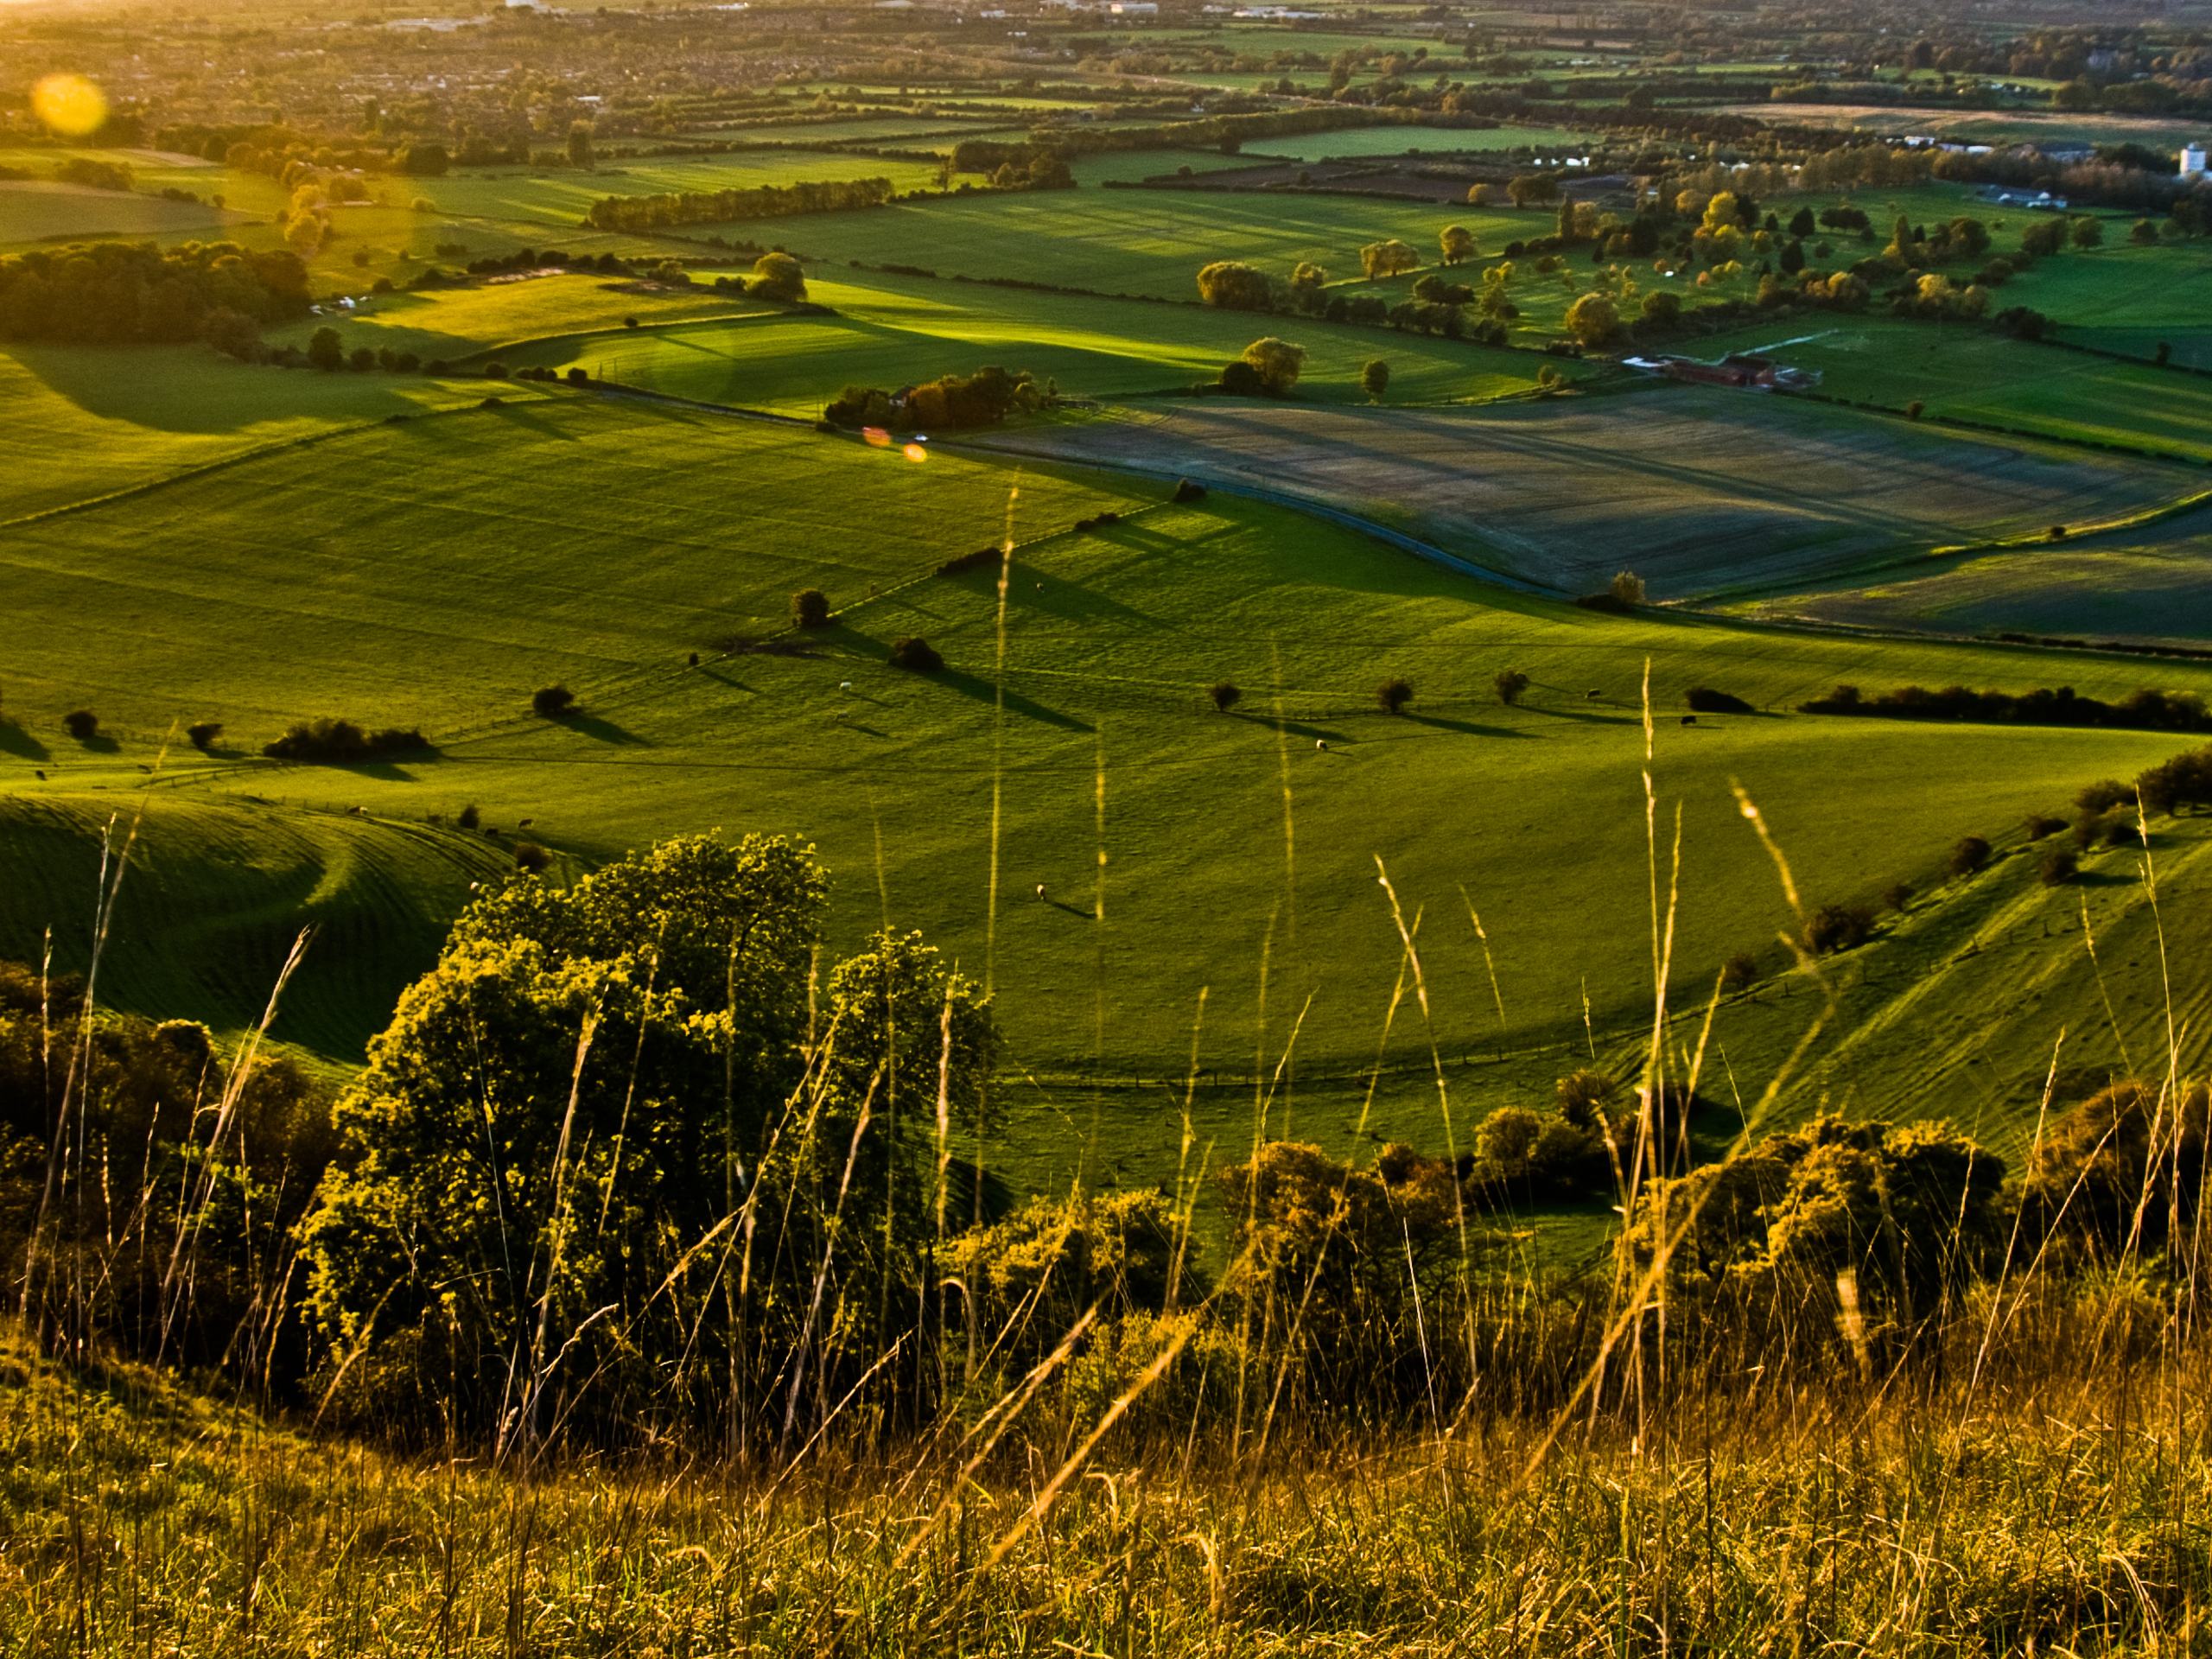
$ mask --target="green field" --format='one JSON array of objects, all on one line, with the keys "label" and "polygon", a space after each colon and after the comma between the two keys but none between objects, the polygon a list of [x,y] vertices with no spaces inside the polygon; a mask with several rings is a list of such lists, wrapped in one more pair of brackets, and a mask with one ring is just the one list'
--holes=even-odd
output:
[{"label": "green field", "polygon": [[137,238],[197,234],[205,238],[235,221],[235,216],[200,203],[176,201],[144,194],[96,189],[40,180],[0,181],[0,247],[92,236]]},{"label": "green field", "polygon": [[2094,445],[2134,448],[2193,461],[2212,461],[2212,378],[2010,340],[1987,328],[1855,317],[1832,320],[1813,315],[1692,342],[1689,349],[1703,358],[1745,351],[1821,372],[1822,395],[1902,410],[1917,401],[1929,415]]},{"label": "green field", "polygon": [[1589,137],[1564,128],[1508,126],[1493,129],[1455,129],[1409,125],[1395,125],[1255,140],[1247,146],[1248,155],[1280,156],[1303,162],[1345,157],[1396,157],[1417,152],[1428,156],[1490,153],[1519,149],[1551,150],[1588,144]]},{"label": "green field", "polygon": [[863,282],[813,280],[810,296],[838,313],[833,317],[773,315],[555,339],[503,355],[510,366],[582,367],[609,382],[693,398],[812,417],[848,384],[897,388],[993,362],[1055,381],[1064,393],[1096,397],[1167,391],[1211,379],[1255,336],[1273,332],[1305,346],[1310,356],[1297,393],[1302,401],[1367,401],[1358,380],[1363,363],[1378,357],[1392,365],[1389,403],[1433,402],[1494,397],[1532,390],[1543,359],[1464,343],[1301,319],[1256,318],[1191,306],[1095,299],[924,279],[871,276]]},{"label": "green field", "polygon": [[776,315],[769,308],[702,282],[696,288],[633,292],[622,279],[579,274],[493,278],[465,285],[366,297],[356,312],[333,310],[269,332],[270,341],[303,346],[318,327],[334,327],[348,353],[360,346],[414,352],[425,359],[461,358],[541,339],[603,329],[620,331],[631,318],[652,326],[684,318]]},{"label": "green field", "polygon": [[[933,563],[1014,530],[1026,542],[1111,505],[1127,513],[1160,492],[940,453],[923,463],[795,429],[572,397],[383,426],[10,533],[4,558],[15,603],[0,620],[13,727],[0,766],[19,801],[79,813],[92,790],[126,809],[173,721],[222,718],[229,752],[167,764],[188,802],[265,807],[297,826],[355,806],[392,830],[467,805],[587,860],[684,829],[783,830],[811,838],[838,877],[836,932],[846,940],[886,915],[923,927],[997,987],[1018,1089],[1017,1154],[1040,1173],[1072,1154],[1067,1114],[1090,1110],[1129,1168],[1171,1147],[1158,1090],[1096,1091],[1084,1078],[1179,1077],[1205,988],[1204,1065],[1236,1074],[1296,1039],[1314,1131],[1350,1120],[1382,1030],[1398,947],[1372,860],[1383,857],[1421,932],[1440,1040],[1452,1055],[1528,1046],[1527,1072],[1563,1066],[1580,1040],[1584,991],[1605,1038],[1634,1030],[1650,973],[1637,699],[1647,659],[1660,705],[1659,786],[1686,813],[1676,969],[1694,986],[1732,950],[1759,950],[1784,915],[1771,869],[1729,798],[1732,779],[1759,799],[1811,897],[1862,893],[1933,867],[1960,833],[1999,834],[2092,778],[2138,769],[2177,747],[2158,735],[1906,727],[1777,715],[1675,725],[1683,688],[1716,683],[1777,711],[1839,679],[2038,684],[2055,671],[2034,653],[1778,634],[1694,621],[1614,620],[1486,589],[1348,531],[1224,497],[1025,547],[1009,584],[1003,722],[996,712],[994,573],[930,578]],[[321,712],[423,725],[440,755],[359,770],[275,766],[246,757],[288,720]],[[52,920],[67,956],[83,948],[82,851],[73,870],[10,901],[1,951],[22,956]],[[713,653],[778,629],[789,592],[813,582],[844,609],[805,655]],[[190,972],[196,935],[156,918],[132,938],[156,988]],[[1383,1093],[1382,1127],[1432,1141],[1433,1103],[1413,1071]],[[337,1058],[376,1016],[363,986],[353,1026],[327,1011],[282,1033]],[[919,631],[944,650],[949,672],[919,680],[882,664],[885,640]],[[2069,660],[2063,675],[2083,691],[2117,693],[2145,682],[2143,664]],[[525,712],[531,688],[558,678],[579,692],[587,715],[556,727]],[[61,710],[98,709],[117,747],[82,748],[58,731]],[[1787,1033],[1764,1016],[1745,1027],[1736,1064],[1763,1065]],[[1394,671],[1418,688],[1410,716],[1376,712],[1370,687]],[[1244,713],[1213,714],[1201,688],[1224,676],[1248,688]],[[1535,680],[1522,708],[1499,706],[1488,683],[1509,665]],[[1092,919],[1101,773],[1105,794],[1105,922]],[[211,910],[232,878],[213,868],[174,877]],[[995,782],[1001,830],[998,922],[987,925]],[[1469,1080],[1471,1109],[1528,1082],[1512,1071]],[[1503,1027],[1467,905],[1481,911],[1506,1006]],[[1394,1064],[1415,1065],[1426,1039],[1402,1020],[1387,1046]],[[1855,799],[1883,802],[1880,834],[1833,794],[1846,775]],[[2212,669],[2158,664],[2159,683],[2212,683]],[[405,896],[425,914],[459,897],[451,882]],[[1250,1097],[1210,1094],[1224,1135]],[[218,996],[235,1025],[259,1005],[238,988]]]},{"label": "green field", "polygon": [[451,390],[429,381],[383,375],[327,374],[243,366],[200,346],[143,348],[21,345],[0,350],[0,537],[9,520],[127,488],[256,448],[476,397],[481,387]]}]

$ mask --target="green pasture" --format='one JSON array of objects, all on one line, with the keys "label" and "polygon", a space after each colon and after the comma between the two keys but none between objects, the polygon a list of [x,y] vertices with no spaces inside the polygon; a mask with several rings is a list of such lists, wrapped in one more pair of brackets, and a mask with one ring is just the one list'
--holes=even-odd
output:
[{"label": "green pasture", "polygon": [[20,344],[0,348],[0,543],[14,537],[8,521],[122,490],[243,452],[476,397],[481,388],[448,388],[412,377],[321,373],[241,365],[204,347],[98,347]]},{"label": "green pasture", "polygon": [[1027,371],[1071,395],[1107,397],[1173,391],[1212,379],[1258,335],[1273,333],[1305,346],[1310,355],[1296,395],[1301,401],[1367,402],[1358,379],[1364,363],[1379,358],[1392,365],[1388,404],[1487,398],[1533,389],[1543,359],[1459,342],[1303,319],[1261,318],[1192,306],[1052,295],[970,283],[854,274],[852,280],[810,280],[811,297],[838,313],[830,317],[779,315],[553,339],[505,354],[509,366],[581,367],[609,382],[706,401],[812,417],[848,384],[896,388],[989,363]]},{"label": "green pasture", "polygon": [[734,314],[773,315],[770,308],[702,283],[645,293],[628,290],[622,278],[582,275],[488,278],[466,286],[366,296],[355,312],[331,310],[270,332],[270,340],[304,346],[317,328],[333,327],[348,353],[360,346],[414,352],[425,359],[458,359],[545,339],[599,330],[622,330],[632,318],[643,327],[688,317],[725,317]]},{"label": "green pasture", "polygon": [[1484,155],[1521,149],[1546,150],[1587,145],[1590,137],[1560,127],[1503,127],[1493,129],[1456,129],[1408,125],[1353,129],[1255,140],[1245,148],[1249,156],[1279,156],[1301,162],[1358,157],[1390,158],[1417,153],[1426,156]]},{"label": "green pasture", "polygon": [[[1690,341],[1687,349],[1708,358],[1735,351],[1756,353],[1821,373],[1823,395],[1903,410],[1917,401],[1930,418],[1943,416],[2071,442],[2139,449],[2193,461],[2212,461],[2212,378],[2013,340],[1981,326],[1815,315],[1793,316],[1755,328]],[[2177,479],[2177,493],[2195,486]]]},{"label": "green pasture", "polygon": [[201,203],[177,201],[143,194],[95,189],[45,180],[0,181],[0,248],[20,251],[22,245],[79,237],[111,236],[132,238],[191,234],[210,240],[236,219],[234,215]]},{"label": "green pasture", "polygon": [[889,178],[899,190],[934,189],[939,181],[936,164],[843,154],[836,151],[766,148],[707,155],[620,160],[590,169],[465,169],[437,178],[397,181],[396,188],[430,200],[438,212],[460,217],[541,223],[567,231],[577,228],[592,203],[604,197],[713,191],[880,176]]},{"label": "green pasture", "polygon": [[[1410,1006],[1384,1031],[1401,947],[1375,860],[1381,856],[1418,936],[1438,1045],[1456,1060],[1528,1048],[1529,1073],[1568,1065],[1586,1041],[1617,1046],[1648,1011],[1651,963],[1639,696],[1651,674],[1662,886],[1681,811],[1678,983],[1692,996],[1732,950],[1764,952],[1788,915],[1774,872],[1730,791],[1750,791],[1813,902],[1924,879],[1961,833],[1997,836],[2095,777],[2134,771],[2178,747],[2166,736],[1820,720],[1786,711],[1834,681],[2073,684],[2088,693],[2212,683],[2208,667],[1769,632],[1684,619],[1615,619],[1489,590],[1347,531],[1228,497],[1141,512],[1162,490],[936,451],[924,462],[798,429],[578,397],[382,426],[11,534],[0,650],[11,666],[0,777],[20,802],[79,812],[89,793],[307,815],[352,809],[394,830],[478,804],[487,823],[589,859],[687,829],[776,830],[809,836],[837,875],[840,942],[885,920],[923,927],[997,989],[1034,1169],[1072,1156],[1069,1100],[1101,1101],[1103,1145],[1172,1150],[1173,1083],[1185,1069],[1204,992],[1201,1065],[1235,1076],[1293,1053],[1316,1125],[1349,1120],[1377,1051],[1394,1066],[1376,1127],[1437,1142],[1426,1030]],[[289,719],[324,712],[423,725],[439,754],[348,771],[260,763],[251,752]],[[61,882],[8,905],[9,955],[50,918],[67,952],[82,950],[81,893]],[[840,621],[791,654],[715,649],[775,632],[792,588],[828,590]],[[213,760],[169,756],[162,784],[141,773],[175,719],[221,718],[230,734]],[[932,577],[934,563],[1005,534],[1017,537],[1001,658],[996,570]],[[1771,713],[1676,723],[1686,689],[1724,687]],[[939,645],[949,669],[925,679],[887,666],[886,641],[918,632]],[[1768,1020],[1729,1052],[1753,1090],[1790,1027]],[[529,690],[557,678],[579,693],[584,714],[556,725],[528,714]],[[190,937],[152,924],[135,939],[172,976],[189,971]],[[1210,1092],[1210,1139],[1249,1122],[1249,1087]],[[60,733],[60,712],[99,710],[115,747],[83,748]],[[1408,715],[1382,715],[1371,689],[1392,673],[1416,687]],[[459,900],[457,875],[393,895],[427,910]],[[1510,666],[1534,682],[1520,708],[1498,703],[1490,681]],[[1238,713],[1214,713],[1203,688],[1225,677],[1246,689]],[[327,1020],[283,1034],[343,1058]],[[1089,534],[1055,533],[1109,505],[1130,517]],[[211,911],[236,874],[191,873]],[[994,821],[1000,855],[996,925],[988,900]],[[258,1009],[241,988],[230,1024]]]},{"label": "green pasture", "polygon": [[2005,291],[2008,304],[2014,295],[2060,323],[2063,340],[2137,357],[2152,359],[2161,343],[2171,346],[2172,361],[2197,368],[2212,367],[2212,241],[2195,240],[2139,248],[2125,243],[2130,221],[2123,218],[2106,220],[2107,247],[2088,251],[2073,251],[2040,264]]}]

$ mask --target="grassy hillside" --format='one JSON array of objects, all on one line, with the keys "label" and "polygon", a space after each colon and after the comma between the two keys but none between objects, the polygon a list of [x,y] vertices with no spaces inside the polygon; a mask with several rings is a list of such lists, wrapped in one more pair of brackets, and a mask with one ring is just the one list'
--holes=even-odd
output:
[{"label": "grassy hillside", "polygon": [[[1677,620],[1609,618],[1484,588],[1350,532],[1224,497],[1024,547],[1007,590],[1004,720],[996,714],[995,572],[929,577],[938,559],[989,543],[1016,486],[1015,533],[1025,539],[1160,493],[937,453],[923,464],[802,429],[572,398],[384,427],[29,528],[7,553],[19,602],[0,623],[16,728],[3,775],[26,800],[135,782],[173,718],[224,719],[226,753],[167,763],[190,798],[418,821],[477,803],[487,821],[590,858],[683,830],[781,830],[812,839],[838,878],[836,932],[845,941],[885,918],[924,928],[997,987],[1026,1121],[1024,1156],[1064,1161],[1092,1077],[1179,1079],[1205,991],[1204,1065],[1242,1075],[1295,1037],[1296,1072],[1357,1081],[1381,1043],[1400,947],[1373,861],[1383,858],[1420,934],[1440,1043],[1453,1056],[1536,1043],[1554,1074],[1582,1043],[1585,995],[1599,1034],[1634,1029],[1651,979],[1639,684],[1652,663],[1662,843],[1684,812],[1677,969],[1698,985],[1732,951],[1763,951],[1788,916],[1770,866],[1734,807],[1732,782],[1758,799],[1813,902],[1923,879],[1962,833],[1999,835],[2097,777],[2129,774],[2181,746],[2162,736],[1825,720],[1783,713],[1675,723],[1684,690],[1711,683],[1779,712],[1837,680],[2038,685],[2057,671],[2037,653],[1778,635]],[[323,713],[423,725],[440,755],[358,771],[275,766],[250,758],[288,720]],[[718,643],[772,634],[792,588],[822,584],[843,613],[799,654],[713,655]],[[1116,1154],[1173,1147],[1169,1096],[1154,1088],[1097,1109]],[[2202,667],[2076,658],[2063,676],[2085,692],[2212,683]],[[1383,1102],[1389,1122],[1436,1140],[1433,1099],[1415,1073]],[[912,632],[941,646],[949,671],[917,678],[881,660],[888,639]],[[586,715],[556,725],[526,713],[531,688],[558,678],[579,692]],[[14,907],[17,938],[83,898],[63,882]],[[60,711],[100,711],[119,747],[81,748],[55,729]],[[1427,1039],[1408,1010],[1388,1034],[1393,1061],[1422,1061]],[[1408,715],[1376,709],[1373,685],[1395,672],[1416,687]],[[1222,1137],[1250,1121],[1249,1084],[1218,1094]],[[1509,667],[1533,678],[1522,707],[1500,705],[1490,681]],[[1215,714],[1203,688],[1225,677],[1247,691],[1237,714]],[[988,901],[995,814],[1001,861],[995,925]],[[1104,921],[1095,918],[1103,788]]]}]

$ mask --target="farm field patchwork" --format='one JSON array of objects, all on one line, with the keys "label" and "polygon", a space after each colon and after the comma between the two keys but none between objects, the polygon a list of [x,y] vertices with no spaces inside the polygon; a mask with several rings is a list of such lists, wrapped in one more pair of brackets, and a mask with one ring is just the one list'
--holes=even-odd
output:
[{"label": "farm field patchwork", "polygon": [[982,439],[998,449],[1117,464],[1325,504],[1420,536],[1498,575],[1565,596],[1593,592],[1630,562],[1660,601],[1708,600],[1736,590],[1844,574],[1918,550],[2110,519],[2182,499],[2200,480],[2147,461],[1963,434],[1751,393],[1655,385],[1622,398],[1590,397],[1468,410],[1377,411],[1205,404],[1153,421],[1069,427]]},{"label": "farm field patchwork", "polygon": [[0,180],[0,248],[93,236],[142,237],[196,234],[205,238],[237,221],[234,215],[201,203],[179,201],[134,193],[90,188],[48,180]]},{"label": "farm field patchwork", "polygon": [[1370,401],[1359,384],[1363,365],[1377,359],[1391,365],[1389,403],[1465,400],[1533,391],[1542,359],[1478,346],[1305,319],[1255,317],[1201,308],[1027,292],[984,285],[858,274],[850,281],[812,281],[809,292],[836,316],[771,316],[556,339],[507,353],[509,366],[582,367],[608,382],[707,401],[813,417],[849,384],[890,390],[993,363],[1056,382],[1063,393],[1099,397],[1166,391],[1211,380],[1255,338],[1274,333],[1307,349],[1299,397],[1319,402]]}]

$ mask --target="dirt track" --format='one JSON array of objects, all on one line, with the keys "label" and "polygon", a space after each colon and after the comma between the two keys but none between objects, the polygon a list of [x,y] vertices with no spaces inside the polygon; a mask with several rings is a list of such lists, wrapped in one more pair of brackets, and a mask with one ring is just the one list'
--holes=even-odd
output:
[{"label": "dirt track", "polygon": [[993,448],[1093,462],[1332,507],[1408,533],[1515,583],[1567,594],[1594,591],[1623,567],[1638,571],[1658,598],[1686,600],[1837,576],[1922,549],[2109,518],[2185,493],[2190,481],[2175,472],[2120,458],[1989,440],[1758,394],[1668,389],[1632,395],[1466,409],[1340,409],[1224,402],[1190,404],[1158,416],[1005,434],[975,442]]}]

